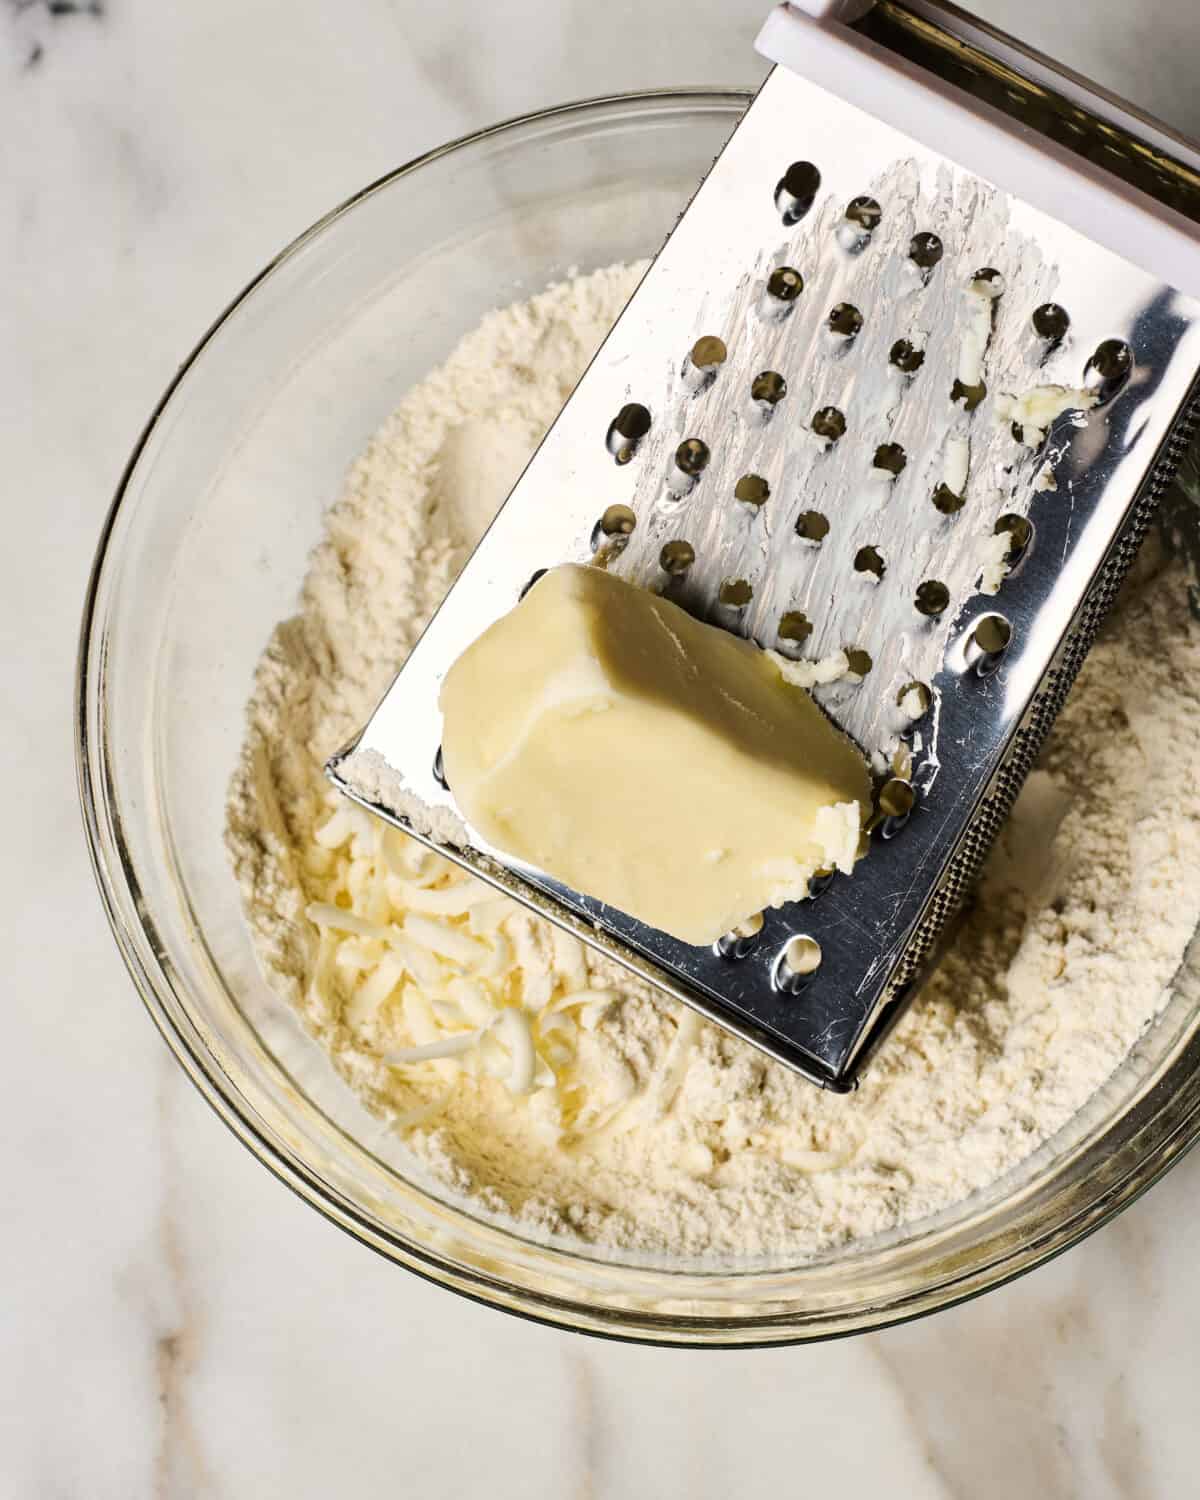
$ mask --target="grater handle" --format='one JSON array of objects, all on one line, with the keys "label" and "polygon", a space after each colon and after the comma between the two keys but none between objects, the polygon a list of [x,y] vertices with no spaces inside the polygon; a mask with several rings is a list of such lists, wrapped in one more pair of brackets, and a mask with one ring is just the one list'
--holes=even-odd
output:
[{"label": "grater handle", "polygon": [[[846,6],[838,0],[802,0],[803,5],[780,4],[770,13],[755,45],[761,54],[970,171],[1070,227],[1176,289],[1200,300],[1200,229],[1187,218],[987,104],[852,30],[845,22]],[[850,14],[864,15],[871,7],[850,2]]]},{"label": "grater handle", "polygon": [[814,21],[837,21],[850,24],[862,18],[873,8],[876,0],[793,0],[796,7]]}]

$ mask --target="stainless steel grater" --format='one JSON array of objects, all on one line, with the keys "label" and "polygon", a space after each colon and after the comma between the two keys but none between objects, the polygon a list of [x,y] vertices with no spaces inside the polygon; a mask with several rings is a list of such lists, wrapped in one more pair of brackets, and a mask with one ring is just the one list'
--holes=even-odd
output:
[{"label": "stainless steel grater", "polygon": [[[1070,75],[946,5],[885,4],[778,9],[759,41],[776,66],[445,602],[357,741],[329,763],[341,789],[822,1085],[845,1090],[911,994],[1018,791],[1177,465],[1194,423],[1200,329],[1200,152]],[[815,883],[809,900],[766,912],[762,923],[706,949],[691,948],[456,833],[453,796],[440,773],[438,690],[447,668],[547,565],[589,557],[810,668],[817,700],[871,757],[878,783],[868,851],[853,874]],[[619,797],[623,768],[595,794]]]}]

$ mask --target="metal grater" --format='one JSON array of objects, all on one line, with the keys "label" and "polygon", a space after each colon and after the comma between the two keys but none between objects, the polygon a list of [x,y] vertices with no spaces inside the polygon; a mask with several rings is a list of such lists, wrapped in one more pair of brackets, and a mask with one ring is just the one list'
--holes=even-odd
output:
[{"label": "metal grater", "polygon": [[[1200,290],[1200,159],[1188,146],[947,6],[880,3],[855,21],[777,10],[759,41],[777,65],[435,618],[355,744],[330,761],[330,777],[346,792],[823,1086],[845,1090],[911,995],[1030,767],[1182,454],[1193,425],[1200,328]],[[693,949],[476,842],[459,849],[434,836],[455,803],[440,774],[438,690],[447,667],[550,564],[590,558],[792,658],[851,671],[812,690],[820,705],[871,757],[877,780],[869,849],[853,874],[816,882],[808,900],[767,912],[759,930]],[[1001,420],[1014,398],[1051,384],[1083,389],[1037,442],[1036,422]]]}]

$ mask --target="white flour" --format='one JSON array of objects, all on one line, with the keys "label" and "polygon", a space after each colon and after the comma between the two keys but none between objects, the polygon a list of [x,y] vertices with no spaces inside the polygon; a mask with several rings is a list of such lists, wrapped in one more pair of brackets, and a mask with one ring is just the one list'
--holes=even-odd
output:
[{"label": "white flour", "polygon": [[[667,1254],[803,1253],[860,1238],[948,1206],[1018,1163],[1072,1116],[1106,1079],[1155,1015],[1200,913],[1200,636],[1188,612],[1184,576],[1164,563],[1143,567],[1093,654],[991,862],[983,887],[951,951],[852,1097],[826,1095],[579,948],[372,829],[363,815],[336,814],[321,763],[365,718],[637,280],[638,269],[611,269],[567,283],[489,318],[399,407],[352,471],[311,562],[298,616],[278,627],[260,667],[228,810],[228,844],[264,970],[368,1104],[393,1119],[419,1157],[451,1190],[530,1229]],[[389,1067],[382,1057],[455,1036],[463,1056]]]}]

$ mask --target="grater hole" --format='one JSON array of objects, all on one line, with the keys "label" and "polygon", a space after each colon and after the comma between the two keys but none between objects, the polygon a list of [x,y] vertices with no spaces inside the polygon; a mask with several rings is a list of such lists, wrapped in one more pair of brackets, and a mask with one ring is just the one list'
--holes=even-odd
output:
[{"label": "grater hole", "polygon": [[775,961],[772,973],[772,983],[774,988],[782,993],[794,995],[801,991],[821,965],[822,955],[820,944],[808,934],[798,934],[790,939]]},{"label": "grater hole", "polygon": [[806,899],[814,899],[827,890],[833,881],[835,873],[834,869],[822,868],[814,872],[808,883],[808,891]]},{"label": "grater hole", "polygon": [[591,534],[590,545],[598,565],[604,567],[624,550],[635,527],[637,520],[635,512],[627,505],[615,504],[608,507],[595,524]]},{"label": "grater hole", "polygon": [[906,374],[913,374],[922,366],[925,356],[924,351],[918,349],[908,340],[900,339],[893,344],[889,353],[889,360],[891,364]]},{"label": "grater hole", "polygon": [[891,777],[881,785],[877,799],[878,810],[886,816],[895,817],[906,816],[913,808],[915,797],[911,784],[902,778]]},{"label": "grater hole", "polygon": [[787,382],[778,372],[768,370],[760,373],[753,381],[751,387],[751,398],[761,404],[769,411],[787,395]]},{"label": "grater hole", "polygon": [[934,579],[924,581],[918,586],[915,597],[915,608],[922,614],[928,617],[937,617],[944,613],[950,602],[949,590],[943,582]]},{"label": "grater hole", "polygon": [[891,775],[897,777],[906,782],[912,782],[913,756],[910,746],[901,740],[896,745],[893,751],[891,761]]},{"label": "grater hole", "polygon": [[753,596],[753,588],[747,579],[726,579],[720,586],[718,597],[721,604],[727,607],[740,609],[749,604]]},{"label": "grater hole", "polygon": [[707,445],[699,438],[686,438],[676,449],[672,466],[666,478],[665,487],[669,496],[676,501],[684,500],[695,488],[703,472],[710,462],[711,454]]},{"label": "grater hole", "polygon": [[755,947],[764,927],[764,917],[760,911],[747,918],[717,940],[713,949],[719,957],[733,961],[742,959]]},{"label": "grater hole", "polygon": [[850,672],[861,679],[868,675],[873,666],[873,660],[871,656],[865,649],[858,647],[848,647],[845,651],[848,667]]},{"label": "grater hole", "polygon": [[878,202],[866,195],[856,197],[850,202],[845,211],[845,219],[870,235],[878,226],[882,217],[882,211]]},{"label": "grater hole", "polygon": [[650,410],[639,403],[629,403],[622,407],[610,425],[606,438],[606,446],[619,465],[628,463],[634,455],[641,441],[649,431],[651,424]]},{"label": "grater hole", "polygon": [[885,443],[877,447],[873,460],[873,467],[895,478],[903,471],[907,463],[907,456],[902,446],[895,443]]},{"label": "grater hole", "polygon": [[819,409],[813,416],[811,425],[814,433],[830,442],[837,442],[846,432],[846,418],[838,408],[830,406]]},{"label": "grater hole", "polygon": [[1010,622],[1002,615],[994,613],[982,616],[977,622],[970,637],[970,643],[981,659],[986,658],[998,658],[1008,647],[1011,641],[1012,633]]},{"label": "grater hole", "polygon": [[839,303],[831,311],[828,318],[828,326],[831,332],[847,340],[852,340],[860,332],[863,325],[863,317],[858,308],[849,303]]},{"label": "grater hole", "polygon": [[920,232],[910,240],[909,257],[922,271],[931,271],[941,260],[944,252],[942,243],[938,235],[928,232]]},{"label": "grater hole", "polygon": [[956,378],[953,382],[950,397],[952,403],[962,405],[966,411],[973,412],[982,402],[987,394],[987,386],[982,380],[977,384],[969,385]]},{"label": "grater hole", "polygon": [[1102,342],[1088,361],[1084,373],[1084,385],[1088,390],[1096,392],[1101,402],[1109,400],[1124,385],[1133,367],[1133,356],[1128,344],[1118,339],[1110,339]]},{"label": "grater hole", "polygon": [[791,226],[805,216],[811,208],[820,187],[821,179],[820,172],[812,162],[800,161],[790,165],[776,186],[774,200],[785,225]]},{"label": "grater hole", "polygon": [[728,352],[724,341],[716,336],[701,336],[693,346],[689,356],[692,365],[701,372],[711,373],[726,360]]},{"label": "grater hole", "polygon": [[989,285],[994,296],[1002,295],[1005,285],[1003,276],[996,268],[986,266],[975,271],[971,279],[975,282],[983,282]]},{"label": "grater hole", "polygon": [[444,790],[449,791],[449,785],[445,775],[443,750],[440,743],[433,758],[432,773],[435,780]]},{"label": "grater hole", "polygon": [[927,713],[932,703],[932,692],[927,684],[914,680],[904,685],[897,694],[896,703],[910,721],[915,723]]},{"label": "grater hole", "polygon": [[637,520],[635,512],[628,506],[621,504],[615,504],[606,508],[598,523],[598,528],[605,536],[628,535],[634,531]]},{"label": "grater hole", "polygon": [[770,494],[769,483],[759,475],[747,474],[738,479],[734,491],[736,499],[755,507],[760,507],[766,502]]},{"label": "grater hole", "polygon": [[890,839],[907,824],[915,803],[915,793],[910,783],[902,778],[892,777],[885,781],[879,790],[876,802],[876,819],[875,830],[882,839]]},{"label": "grater hole", "polygon": [[1043,339],[1056,342],[1064,337],[1070,327],[1070,319],[1064,308],[1055,303],[1047,303],[1038,307],[1032,315],[1032,322],[1035,332]]},{"label": "grater hole", "polygon": [[724,341],[715,335],[700,337],[692,347],[684,364],[683,375],[684,384],[694,394],[698,394],[708,388],[715,380],[720,366],[727,360],[728,351]]},{"label": "grater hole", "polygon": [[788,611],[781,616],[777,628],[778,638],[783,641],[798,644],[802,643],[810,637],[813,631],[813,625],[803,611]]},{"label": "grater hole", "polygon": [[787,306],[794,302],[800,295],[803,290],[804,284],[801,274],[792,267],[782,266],[772,272],[768,278],[766,288],[769,297],[778,303]]},{"label": "grater hole", "polygon": [[1033,542],[1035,530],[1033,523],[1027,517],[1013,513],[1002,515],[995,523],[994,534],[1008,533],[1009,540],[1007,556],[1007,560],[1010,571],[1024,558]]},{"label": "grater hole", "polygon": [[547,573],[548,569],[542,568],[533,573],[533,574],[521,589],[519,595],[519,601],[524,599],[537,582]]},{"label": "grater hole", "polygon": [[660,553],[660,565],[667,574],[676,577],[684,575],[695,561],[695,552],[693,546],[685,540],[679,539],[665,543]]},{"label": "grater hole", "polygon": [[874,545],[865,545],[859,549],[855,555],[853,566],[856,572],[874,577],[877,580],[882,579],[885,571],[885,563],[881,554]]},{"label": "grater hole", "polygon": [[858,196],[847,205],[843,219],[836,228],[835,237],[842,250],[851,255],[858,255],[869,245],[873,232],[881,220],[882,212],[878,203],[868,196]]},{"label": "grater hole", "polygon": [[968,639],[965,652],[967,665],[978,677],[985,678],[993,674],[1001,664],[1013,637],[1010,622],[1001,614],[989,614],[981,617],[974,626]]},{"label": "grater hole", "polygon": [[936,509],[944,515],[952,515],[962,509],[966,499],[943,482],[935,487],[931,499]]},{"label": "grater hole", "polygon": [[708,445],[697,438],[685,438],[675,451],[675,471],[667,480],[667,485],[677,500],[688,494],[708,466],[708,460],[713,457],[708,451]]},{"label": "grater hole", "polygon": [[796,534],[804,540],[818,544],[822,542],[830,530],[830,523],[823,513],[813,510],[801,512],[795,524]]}]

